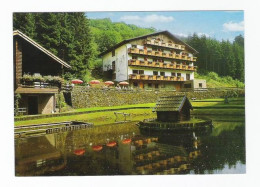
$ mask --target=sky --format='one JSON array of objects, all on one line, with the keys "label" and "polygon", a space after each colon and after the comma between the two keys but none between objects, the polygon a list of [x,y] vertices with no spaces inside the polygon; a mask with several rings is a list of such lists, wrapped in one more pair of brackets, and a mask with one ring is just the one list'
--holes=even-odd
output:
[{"label": "sky", "polygon": [[168,30],[173,34],[185,37],[194,33],[195,31],[199,36],[204,34],[208,37],[214,38],[221,41],[222,39],[231,41],[232,42],[236,36],[240,35],[240,34],[244,36],[244,11],[168,11],[146,12],[126,12],[87,12],[86,14],[88,18],[93,19],[110,18],[114,22],[124,22],[128,24],[134,24],[138,26],[148,28],[153,27],[159,31],[164,30]]}]

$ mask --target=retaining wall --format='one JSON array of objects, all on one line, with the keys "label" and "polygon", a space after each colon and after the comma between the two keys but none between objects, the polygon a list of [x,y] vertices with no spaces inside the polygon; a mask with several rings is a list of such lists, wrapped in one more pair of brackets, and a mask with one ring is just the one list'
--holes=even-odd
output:
[{"label": "retaining wall", "polygon": [[72,103],[73,108],[83,108],[94,107],[111,106],[115,106],[135,104],[151,103],[156,102],[159,96],[170,95],[186,95],[190,99],[194,97],[198,99],[213,98],[223,97],[226,96],[231,97],[244,96],[245,93],[244,90],[237,90],[219,91],[197,92],[185,92],[163,91],[155,91],[133,90],[132,91],[126,90],[105,90],[94,88],[89,89],[85,87],[75,87],[71,93],[71,97]]}]

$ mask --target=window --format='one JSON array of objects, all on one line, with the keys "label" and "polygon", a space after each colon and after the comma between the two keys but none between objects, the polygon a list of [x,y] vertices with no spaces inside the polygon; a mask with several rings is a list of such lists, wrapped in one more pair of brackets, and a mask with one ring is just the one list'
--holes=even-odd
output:
[{"label": "window", "polygon": [[199,88],[202,88],[202,83],[199,83]]},{"label": "window", "polygon": [[181,77],[181,73],[177,73],[177,77]]},{"label": "window", "polygon": [[133,74],[144,74],[144,70],[133,70]]},{"label": "window", "polygon": [[153,75],[158,75],[158,71],[153,71]]},{"label": "window", "polygon": [[112,50],[112,57],[116,56],[115,55],[115,50]]},{"label": "window", "polygon": [[175,74],[177,73],[173,72],[172,71],[171,76],[175,76],[174,77],[177,75]]},{"label": "window", "polygon": [[186,74],[186,80],[190,80],[190,74]]},{"label": "window", "polygon": [[191,84],[184,84],[184,88],[191,88]]},{"label": "window", "polygon": [[162,59],[157,60],[160,62],[164,62],[164,60]]},{"label": "window", "polygon": [[161,77],[162,76],[165,76],[165,72],[160,72]]},{"label": "window", "polygon": [[112,64],[112,69],[114,72],[116,68],[115,67],[115,61],[113,61]]}]

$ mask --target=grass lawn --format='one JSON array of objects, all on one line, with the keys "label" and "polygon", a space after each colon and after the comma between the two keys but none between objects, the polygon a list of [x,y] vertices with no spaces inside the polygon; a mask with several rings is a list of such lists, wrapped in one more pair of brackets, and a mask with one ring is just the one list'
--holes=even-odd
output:
[{"label": "grass lawn", "polygon": [[[18,121],[15,122],[15,126],[28,125],[37,124],[48,123],[52,123],[66,121],[81,121],[94,123],[95,125],[99,125],[108,124],[116,122],[116,115],[115,117],[114,111],[108,111],[104,112],[99,112],[82,114],[67,116],[52,117],[39,119],[32,120]],[[157,115],[154,112],[153,114],[151,109],[131,109],[127,110],[118,110],[118,112],[122,112],[130,114],[130,116],[126,117],[126,120],[137,121],[143,120],[145,118],[153,118]],[[123,121],[124,119],[123,115],[119,115],[117,119],[117,121]]]},{"label": "grass lawn", "polygon": [[103,110],[118,109],[131,108],[146,107],[154,107],[155,105],[155,103],[144,103],[146,104],[141,104],[127,105],[119,106],[103,107],[99,107],[85,108],[75,109],[76,112],[94,111]]},{"label": "grass lawn", "polygon": [[[74,112],[80,112],[97,111],[92,113],[78,114],[66,116],[48,117],[32,120],[16,121],[14,126],[27,125],[46,123],[52,123],[66,121],[76,121],[74,120],[80,121],[91,122],[95,125],[100,125],[113,123],[116,121],[116,117],[114,113],[116,111],[108,111],[112,109],[118,109],[117,112],[123,112],[132,114],[125,119],[133,121],[138,121],[149,118],[155,118],[156,114],[152,112],[151,108],[155,106],[155,103],[148,103],[146,104],[140,104],[119,106],[105,107],[99,107],[87,108],[75,109]],[[245,114],[244,106],[245,106],[244,102],[244,98],[229,98],[229,104],[224,104],[224,99],[218,98],[216,99],[208,99],[192,101],[191,102],[194,108],[191,114],[198,115],[205,115],[210,116],[210,115],[239,116],[244,116]],[[124,119],[123,115],[119,115],[117,121],[123,121]],[[139,107],[148,107],[146,108],[135,109]],[[101,111],[103,110],[109,110],[107,111]]]}]

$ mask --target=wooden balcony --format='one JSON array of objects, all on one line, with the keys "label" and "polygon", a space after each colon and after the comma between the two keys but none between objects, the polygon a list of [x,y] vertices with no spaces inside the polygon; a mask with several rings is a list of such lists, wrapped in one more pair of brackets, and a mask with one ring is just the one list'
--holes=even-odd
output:
[{"label": "wooden balcony", "polygon": [[189,61],[195,62],[197,58],[195,57],[188,57],[187,55],[183,55],[172,53],[167,53],[160,51],[151,50],[134,48],[129,48],[128,51],[128,53],[133,54],[137,54],[148,57],[150,56],[152,57],[156,57],[168,59],[176,59],[180,60]]},{"label": "wooden balcony", "polygon": [[143,75],[137,74],[130,74],[129,77],[129,79],[134,80],[143,80],[158,81],[184,81],[184,77],[167,76],[155,75],[145,75],[141,74]]},{"label": "wooden balcony", "polygon": [[164,42],[156,40],[146,40],[144,44],[154,46],[159,46],[164,47],[170,49],[185,50],[185,46],[183,45],[182,45],[171,43]]},{"label": "wooden balcony", "polygon": [[179,64],[168,63],[158,62],[149,61],[145,60],[146,61],[141,60],[137,60],[133,59],[131,60],[129,60],[128,63],[129,66],[138,66],[142,67],[157,68],[165,69],[178,70],[194,71],[196,70],[195,66],[191,66]]},{"label": "wooden balcony", "polygon": [[192,60],[190,61],[196,62],[197,61],[197,57],[192,57]]}]

